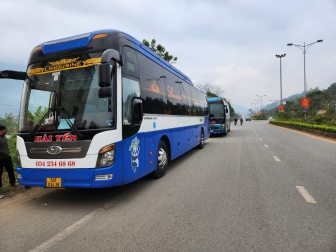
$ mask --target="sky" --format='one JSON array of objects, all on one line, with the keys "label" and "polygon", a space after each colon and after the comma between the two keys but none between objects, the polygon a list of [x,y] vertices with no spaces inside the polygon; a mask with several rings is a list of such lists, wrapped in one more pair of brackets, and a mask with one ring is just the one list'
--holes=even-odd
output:
[{"label": "sky", "polygon": [[[11,70],[26,71],[29,54],[35,46],[44,42],[102,29],[115,29],[128,33],[140,41],[155,38],[158,44],[162,44],[170,54],[179,58],[175,66],[190,78],[195,85],[211,84],[222,88],[224,97],[233,104],[254,109],[257,101],[260,107],[260,95],[263,106],[280,99],[280,60],[275,54],[287,54],[281,59],[282,73],[282,98],[304,92],[304,54],[300,48],[295,46],[287,47],[288,42],[297,45],[311,44],[322,38],[323,43],[316,43],[307,49],[305,58],[307,90],[314,88],[326,89],[331,84],[336,82],[336,0],[256,0],[252,1],[242,0],[103,0],[96,1],[90,0],[73,1],[65,0],[52,1],[27,0],[1,0],[0,17],[0,70]],[[0,80],[0,116],[5,112],[18,111],[23,81]]]}]

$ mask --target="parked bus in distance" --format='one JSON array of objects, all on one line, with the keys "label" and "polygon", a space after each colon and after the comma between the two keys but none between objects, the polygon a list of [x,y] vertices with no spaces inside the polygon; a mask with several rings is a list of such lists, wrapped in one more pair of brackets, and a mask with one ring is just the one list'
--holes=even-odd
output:
[{"label": "parked bus in distance", "polygon": [[223,97],[212,97],[207,99],[209,108],[210,122],[210,134],[221,134],[226,135],[230,130],[230,111],[229,106]]},{"label": "parked bus in distance", "polygon": [[102,30],[46,42],[35,47],[30,55],[26,72],[1,71],[0,78],[24,79],[17,140],[17,174],[19,183],[24,186],[55,187],[99,188],[119,186],[129,183],[149,174],[159,178],[165,175],[169,162],[195,147],[203,148],[204,142],[210,135],[209,119],[206,94],[195,87],[189,78],[130,35],[116,30]]}]

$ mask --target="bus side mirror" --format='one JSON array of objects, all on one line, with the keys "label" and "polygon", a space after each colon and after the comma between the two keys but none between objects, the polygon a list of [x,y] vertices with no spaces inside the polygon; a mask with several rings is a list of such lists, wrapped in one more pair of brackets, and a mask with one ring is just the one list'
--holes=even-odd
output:
[{"label": "bus side mirror", "polygon": [[98,82],[100,87],[109,87],[111,84],[111,69],[110,64],[106,63],[104,63],[99,65],[99,73]]},{"label": "bus side mirror", "polygon": [[225,112],[228,113],[228,109],[227,105],[223,106],[225,107]]},{"label": "bus side mirror", "polygon": [[209,112],[208,108],[206,108],[205,112],[206,116]]},{"label": "bus side mirror", "polygon": [[132,125],[140,125],[142,120],[143,115],[142,104],[142,100],[139,98],[133,98],[132,103]]},{"label": "bus side mirror", "polygon": [[112,91],[111,87],[100,87],[98,93],[99,98],[104,98],[111,97],[112,95]]},{"label": "bus side mirror", "polygon": [[21,80],[25,80],[27,77],[27,73],[25,72],[14,71],[8,70],[4,70],[0,71],[0,79],[3,78],[10,79]]}]

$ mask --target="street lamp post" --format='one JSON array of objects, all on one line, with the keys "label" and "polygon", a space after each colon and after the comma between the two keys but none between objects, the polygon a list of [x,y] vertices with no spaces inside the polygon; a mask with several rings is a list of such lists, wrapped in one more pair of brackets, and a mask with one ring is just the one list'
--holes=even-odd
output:
[{"label": "street lamp post", "polygon": [[307,49],[311,46],[316,43],[320,43],[324,41],[321,39],[311,43],[307,45],[306,45],[304,41],[304,45],[297,45],[292,43],[288,43],[287,46],[293,46],[293,45],[299,48],[303,51],[304,57],[304,94],[306,98],[306,74],[305,61],[305,57]]},{"label": "street lamp post", "polygon": [[282,105],[282,69],[281,62],[281,58],[286,56],[286,54],[282,54],[280,55],[276,55],[277,58],[280,58],[280,105]]},{"label": "street lamp post", "polygon": [[263,96],[267,96],[265,95],[255,95],[258,96],[260,98],[261,102],[260,112],[261,110],[262,112],[262,100]]},{"label": "street lamp post", "polygon": [[255,109],[257,115],[258,113],[258,105],[259,101],[258,100],[254,100],[255,102]]}]

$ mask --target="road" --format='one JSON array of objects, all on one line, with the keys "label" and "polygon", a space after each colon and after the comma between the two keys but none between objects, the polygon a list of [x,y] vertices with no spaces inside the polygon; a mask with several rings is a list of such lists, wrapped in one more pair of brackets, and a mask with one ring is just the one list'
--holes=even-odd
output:
[{"label": "road", "polygon": [[0,251],[46,251],[50,252],[69,251],[314,251],[336,251],[336,142],[326,140],[270,125],[263,121],[252,121],[236,126],[232,125],[230,134],[223,137],[212,137],[207,141],[203,150],[193,150],[171,163],[166,176],[161,179],[154,179],[147,177],[123,187],[93,190],[72,189],[60,190],[33,188],[11,198],[0,200]]}]

